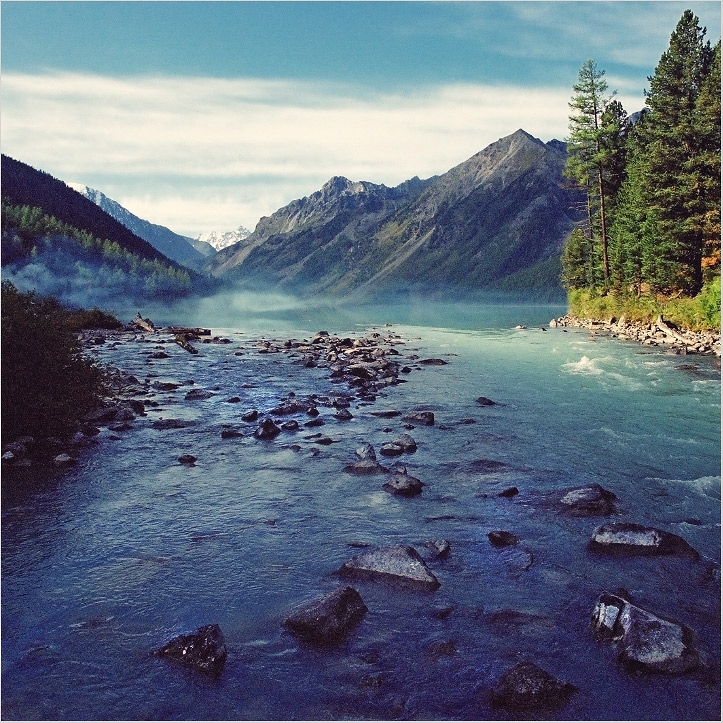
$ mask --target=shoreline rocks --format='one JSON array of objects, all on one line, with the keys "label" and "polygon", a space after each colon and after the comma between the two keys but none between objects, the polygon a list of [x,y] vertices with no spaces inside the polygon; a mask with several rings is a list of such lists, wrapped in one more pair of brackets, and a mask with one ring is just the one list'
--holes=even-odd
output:
[{"label": "shoreline rocks", "polygon": [[721,358],[721,333],[712,331],[676,330],[670,322],[664,322],[661,316],[652,324],[633,323],[626,321],[624,316],[619,319],[612,317],[606,321],[579,318],[571,315],[566,315],[550,321],[549,327],[559,327],[584,328],[595,334],[607,335],[627,341],[634,341],[647,346],[668,346],[671,353],[684,355],[691,354],[714,355]]}]

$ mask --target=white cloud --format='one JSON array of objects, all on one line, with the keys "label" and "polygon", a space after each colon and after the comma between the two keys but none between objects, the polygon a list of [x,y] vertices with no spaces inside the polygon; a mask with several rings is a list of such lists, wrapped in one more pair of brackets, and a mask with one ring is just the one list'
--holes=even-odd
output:
[{"label": "white cloud", "polygon": [[38,75],[7,73],[2,78],[2,151],[63,179],[97,187],[139,215],[191,236],[210,229],[223,230],[254,223],[291,200],[311,193],[333,175],[394,185],[415,175],[425,177],[442,173],[501,137],[522,128],[545,141],[567,134],[569,89],[457,84],[409,89],[409,93],[385,94],[348,86],[286,81],[151,76],[118,78],[69,73]]}]

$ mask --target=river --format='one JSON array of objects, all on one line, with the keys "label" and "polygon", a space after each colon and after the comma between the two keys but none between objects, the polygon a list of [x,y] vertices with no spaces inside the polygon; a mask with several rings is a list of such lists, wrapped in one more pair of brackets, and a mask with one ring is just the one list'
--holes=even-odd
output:
[{"label": "river", "polygon": [[[93,346],[92,354],[143,379],[194,381],[194,387],[215,392],[208,400],[184,401],[188,386],[155,395],[158,404],[120,433],[104,429],[70,469],[4,470],[2,512],[2,719],[159,720],[514,719],[489,705],[489,691],[505,670],[526,659],[579,688],[566,707],[540,717],[565,720],[720,720],[720,374],[710,357],[680,356],[579,331],[545,327],[563,308],[524,306],[419,306],[341,309],[262,308],[173,310],[156,322],[207,326],[232,344],[198,344],[199,355],[152,340]],[[257,339],[310,338],[321,329],[341,335],[398,334],[399,359],[413,367],[403,384],[387,387],[374,404],[352,403],[353,419],[340,423],[321,407],[324,426],[257,441],[239,416],[250,409],[268,410],[293,390],[298,396],[339,391],[324,368],[305,368],[287,354],[260,354]],[[376,582],[355,583],[369,610],[347,640],[332,650],[302,645],[281,626],[291,609],[339,585],[333,573],[364,544],[410,544],[426,556],[425,541],[448,539],[451,557],[428,562],[442,584],[434,593],[403,590]],[[589,621],[599,594],[623,589],[640,605],[690,626],[708,672],[678,676],[631,674],[617,665],[612,645],[594,639]],[[702,555],[698,563],[671,557],[608,557],[591,554],[587,546],[592,530],[606,518],[566,518],[534,502],[539,492],[598,483],[619,497],[618,518],[674,532]],[[384,476],[355,477],[343,472],[361,443],[381,444],[408,430],[419,447],[402,461],[427,486],[415,499],[396,498],[383,489]],[[230,653],[221,675],[209,676],[148,654],[170,638],[211,622],[220,623]],[[434,410],[436,424],[403,431],[400,420],[372,417],[372,410]],[[501,553],[486,537],[491,530],[510,530],[520,538],[516,554]],[[157,430],[150,425],[161,416],[194,422],[183,429]],[[223,425],[238,425],[244,436],[222,440]],[[443,359],[446,365],[418,366],[412,357]],[[178,464],[182,453],[196,456],[196,465]],[[512,485],[520,490],[513,499],[497,496]],[[498,402],[490,407],[476,403],[480,395]],[[159,346],[169,358],[148,359]],[[317,445],[320,429],[333,443]]]}]

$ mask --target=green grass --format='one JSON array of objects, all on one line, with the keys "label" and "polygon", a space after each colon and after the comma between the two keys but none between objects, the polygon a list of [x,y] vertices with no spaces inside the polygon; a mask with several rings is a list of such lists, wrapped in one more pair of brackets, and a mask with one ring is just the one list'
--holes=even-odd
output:
[{"label": "green grass", "polygon": [[721,332],[721,281],[718,277],[706,284],[700,294],[694,298],[686,297],[669,298],[658,295],[623,296],[612,293],[604,295],[587,290],[569,290],[568,295],[569,313],[578,317],[606,321],[612,317],[619,318],[624,315],[628,322],[650,323],[660,314],[678,327],[695,331],[712,330]]}]

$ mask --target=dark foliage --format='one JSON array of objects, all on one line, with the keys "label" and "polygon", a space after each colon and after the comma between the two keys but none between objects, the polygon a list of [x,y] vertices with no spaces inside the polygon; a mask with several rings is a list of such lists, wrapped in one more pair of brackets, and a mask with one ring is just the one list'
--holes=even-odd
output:
[{"label": "dark foliage", "polygon": [[[53,297],[40,297],[33,293],[20,293],[11,283],[4,281],[1,289],[2,343],[2,421],[3,439],[7,441],[26,434],[36,437],[66,435],[74,430],[81,417],[96,407],[104,388],[104,372],[81,353],[81,347],[73,330],[82,316],[64,309]],[[108,320],[107,316],[94,309],[87,318]]]}]

